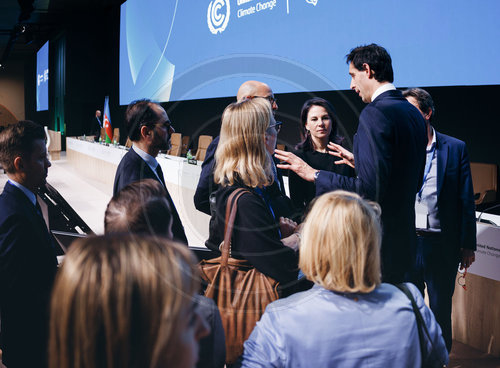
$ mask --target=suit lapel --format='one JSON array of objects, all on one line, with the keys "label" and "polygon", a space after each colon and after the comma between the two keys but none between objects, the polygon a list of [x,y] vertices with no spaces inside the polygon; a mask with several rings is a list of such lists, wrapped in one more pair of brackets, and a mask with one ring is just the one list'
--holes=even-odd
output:
[{"label": "suit lapel", "polygon": [[448,154],[448,150],[449,148],[447,143],[440,134],[436,132],[437,148],[437,197],[439,198],[440,193],[443,185],[444,176],[446,169]]},{"label": "suit lapel", "polygon": [[[22,208],[23,210],[29,217],[33,223],[33,224],[37,224],[41,234],[46,238],[46,242],[41,242],[44,244],[48,244],[50,250],[54,253],[54,246],[51,235],[48,228],[46,223],[41,214],[39,214],[36,208],[33,204],[21,190],[7,182],[4,191],[10,194],[16,198],[16,200]],[[31,230],[27,228],[27,232]],[[55,258],[55,252],[54,255]]]},{"label": "suit lapel", "polygon": [[134,149],[130,149],[129,152],[131,152],[133,156],[133,159],[137,164],[140,168],[140,180],[147,179],[153,179],[157,180],[157,176],[156,175],[146,162],[137,154]]}]

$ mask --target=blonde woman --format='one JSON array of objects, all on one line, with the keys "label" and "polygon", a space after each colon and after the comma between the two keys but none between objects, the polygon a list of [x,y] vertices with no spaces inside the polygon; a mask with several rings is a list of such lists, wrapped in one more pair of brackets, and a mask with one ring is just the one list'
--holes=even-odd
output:
[{"label": "blonde woman", "polygon": [[85,238],[73,243],[56,278],[51,304],[49,355],[49,366],[53,368],[115,367],[126,368],[194,367],[198,356],[198,340],[208,333],[207,324],[199,317],[193,297],[199,286],[196,263],[190,251],[185,247],[169,241],[145,236],[140,238],[122,235]]},{"label": "blonde woman", "polygon": [[232,257],[247,260],[259,271],[280,282],[283,289],[297,281],[298,267],[298,259],[295,252],[291,247],[297,246],[298,236],[293,233],[296,224],[287,219],[280,221],[275,215],[266,189],[273,181],[270,157],[266,150],[265,141],[266,130],[275,129],[276,123],[274,119],[269,101],[263,98],[254,98],[230,104],[223,113],[220,140],[215,156],[216,162],[214,173],[214,182],[220,186],[215,195],[215,214],[211,219],[209,240],[205,244],[212,250],[219,251],[219,246],[224,237],[225,214],[227,199],[235,189],[244,188],[248,190],[239,200],[231,247]]},{"label": "blonde woman", "polygon": [[[316,284],[311,290],[271,303],[245,344],[243,367],[422,367],[418,331],[411,303],[407,296],[393,285],[381,283],[380,254],[381,231],[378,216],[380,210],[378,205],[366,202],[355,193],[338,191],[325,194],[316,200],[305,221],[300,251],[300,267],[308,279]],[[434,363],[440,360],[441,366],[448,363],[448,355],[440,329],[432,313],[426,306],[417,288],[411,284],[406,284],[415,299],[432,339]],[[429,340],[424,348],[425,357],[430,357],[431,345]]]}]

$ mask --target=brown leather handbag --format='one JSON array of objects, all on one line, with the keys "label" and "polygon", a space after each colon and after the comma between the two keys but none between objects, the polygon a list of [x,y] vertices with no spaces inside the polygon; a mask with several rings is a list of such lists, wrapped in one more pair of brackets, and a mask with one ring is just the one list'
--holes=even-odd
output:
[{"label": "brown leather handbag", "polygon": [[240,188],[231,193],[227,202],[226,209],[224,239],[220,246],[222,256],[209,260],[200,261],[201,276],[208,284],[204,295],[213,299],[217,305],[219,309],[225,333],[226,349],[226,364],[234,363],[243,352],[243,344],[249,336],[268,304],[279,298],[278,289],[278,282],[255,269],[248,261],[230,257],[231,253],[231,238],[237,210],[238,199],[245,193],[251,193],[247,190]]}]

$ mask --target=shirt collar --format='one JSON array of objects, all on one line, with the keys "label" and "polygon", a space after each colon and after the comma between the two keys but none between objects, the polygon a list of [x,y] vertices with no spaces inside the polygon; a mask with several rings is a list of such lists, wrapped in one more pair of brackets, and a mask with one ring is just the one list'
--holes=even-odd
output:
[{"label": "shirt collar", "polygon": [[431,142],[431,146],[429,147],[427,147],[427,152],[429,152],[436,146],[437,142],[436,137],[436,133],[433,127],[431,126],[432,131],[433,135],[433,137]]},{"label": "shirt collar", "polygon": [[22,185],[18,183],[11,179],[8,179],[8,182],[22,191],[28,198],[33,205],[36,206],[36,195],[31,191]]},{"label": "shirt collar", "polygon": [[387,91],[392,90],[396,90],[395,86],[391,83],[387,83],[385,84],[384,84],[378,88],[376,90],[373,94],[371,99],[372,103],[378,96]]},{"label": "shirt collar", "polygon": [[135,145],[132,145],[132,149],[150,166],[153,170],[156,170],[156,168],[158,165],[158,163],[156,159],[152,156],[141,149]]}]

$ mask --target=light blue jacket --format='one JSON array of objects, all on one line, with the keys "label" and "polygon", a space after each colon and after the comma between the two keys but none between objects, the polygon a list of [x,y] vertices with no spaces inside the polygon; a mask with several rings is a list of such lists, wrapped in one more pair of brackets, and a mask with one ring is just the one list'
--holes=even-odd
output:
[{"label": "light blue jacket", "polygon": [[[370,293],[339,293],[330,291],[316,285],[310,290],[271,303],[244,345],[243,367],[416,367],[421,367],[421,357],[418,332],[413,310],[407,296],[393,285],[382,284]],[[412,284],[407,284],[415,299],[428,328],[436,354],[443,364],[448,364],[448,354],[441,334],[441,330],[432,313],[426,306],[417,288]],[[426,354],[430,352],[430,342],[425,348]]]}]

